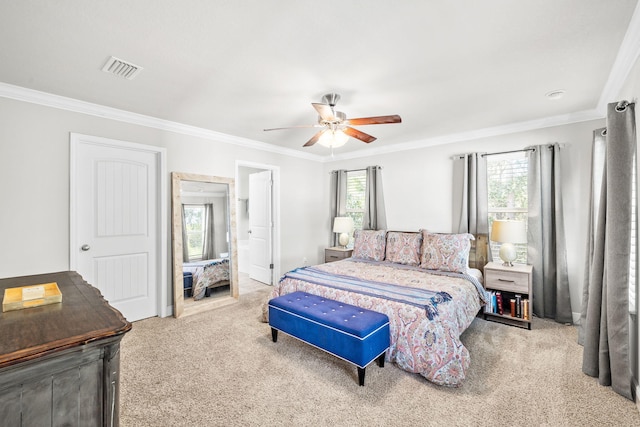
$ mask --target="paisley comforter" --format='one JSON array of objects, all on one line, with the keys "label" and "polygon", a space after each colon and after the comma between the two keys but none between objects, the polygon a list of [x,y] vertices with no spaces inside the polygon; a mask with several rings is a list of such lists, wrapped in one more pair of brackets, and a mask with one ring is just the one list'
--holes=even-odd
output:
[{"label": "paisley comforter", "polygon": [[300,269],[286,273],[270,294],[269,299],[297,291],[302,291],[387,314],[390,320],[391,345],[385,359],[407,371],[417,373],[436,384],[456,387],[461,385],[470,364],[469,352],[460,341],[460,336],[471,323],[486,300],[486,296],[481,285],[475,277],[454,273],[439,272],[387,262],[361,261],[354,258]]},{"label": "paisley comforter", "polygon": [[229,279],[229,258],[219,259],[207,260],[183,264],[183,271],[193,273],[193,298],[196,300],[202,299],[205,295],[206,288],[211,287],[221,286],[228,283]]}]

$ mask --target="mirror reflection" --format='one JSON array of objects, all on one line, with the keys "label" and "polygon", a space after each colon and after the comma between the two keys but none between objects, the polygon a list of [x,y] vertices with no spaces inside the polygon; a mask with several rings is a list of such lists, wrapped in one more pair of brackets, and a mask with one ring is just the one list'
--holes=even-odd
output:
[{"label": "mirror reflection", "polygon": [[174,280],[174,315],[178,317],[185,314],[190,314],[234,302],[238,298],[237,275],[237,266],[235,244],[235,214],[234,203],[229,202],[234,199],[234,179],[173,172],[172,177]]}]

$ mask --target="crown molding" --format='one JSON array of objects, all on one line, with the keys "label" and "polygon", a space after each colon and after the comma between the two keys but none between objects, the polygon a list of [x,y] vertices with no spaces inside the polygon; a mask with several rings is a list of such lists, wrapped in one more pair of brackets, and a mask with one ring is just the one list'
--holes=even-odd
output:
[{"label": "crown molding", "polygon": [[630,72],[640,56],[640,3],[638,3],[632,17],[618,52],[617,56],[602,92],[598,103],[596,109],[602,116],[606,115],[607,105],[610,102],[616,102],[622,88]]},{"label": "crown molding", "polygon": [[322,156],[276,146],[262,142],[235,136],[193,126],[118,109],[0,82],[0,97],[8,98],[40,105],[157,129],[166,131],[268,152],[325,163],[341,160],[353,159],[417,149],[526,131],[543,128],[557,126],[603,118],[605,114],[596,109],[493,127],[446,135],[383,147],[370,148],[347,153]]},{"label": "crown molding", "polygon": [[418,149],[434,146],[454,143],[528,131],[545,128],[570,124],[593,120],[601,119],[605,116],[595,109],[572,113],[554,116],[533,120],[514,123],[499,126],[452,134],[404,143],[368,149],[366,153],[362,153],[363,150],[357,152],[353,152],[324,157],[323,162],[331,162],[341,160],[345,160]]},{"label": "crown molding", "polygon": [[245,138],[235,136],[198,127],[131,112],[49,93],[0,82],[0,97],[8,98],[40,105],[108,119],[195,137],[230,144],[237,146],[315,161],[322,161],[322,156],[320,156]]}]

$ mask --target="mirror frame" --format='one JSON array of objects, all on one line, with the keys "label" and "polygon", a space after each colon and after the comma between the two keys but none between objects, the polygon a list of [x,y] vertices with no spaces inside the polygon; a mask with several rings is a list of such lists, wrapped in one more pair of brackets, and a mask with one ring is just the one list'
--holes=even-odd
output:
[{"label": "mirror frame", "polygon": [[[238,301],[239,294],[238,279],[236,223],[235,182],[234,178],[228,178],[187,173],[172,172],[172,243],[173,265],[173,314],[176,318],[186,315],[194,314],[214,308],[230,304]],[[181,181],[191,181],[224,184],[228,185],[228,228],[230,243],[230,295],[226,297],[216,298],[210,301],[199,301],[197,305],[185,307],[184,302],[183,267],[182,212],[181,192],[180,185]]]}]

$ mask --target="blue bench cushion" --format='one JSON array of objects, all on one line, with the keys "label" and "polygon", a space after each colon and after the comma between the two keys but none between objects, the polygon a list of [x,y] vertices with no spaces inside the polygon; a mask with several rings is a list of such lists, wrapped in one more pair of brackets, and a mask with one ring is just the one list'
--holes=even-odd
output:
[{"label": "blue bench cushion", "polygon": [[269,300],[269,323],[271,327],[282,331],[357,365],[363,368],[387,350],[390,341],[388,317],[384,314],[310,294],[299,291]]},{"label": "blue bench cushion", "polygon": [[183,272],[183,285],[185,289],[189,289],[192,288],[193,282],[193,276],[191,272]]}]

